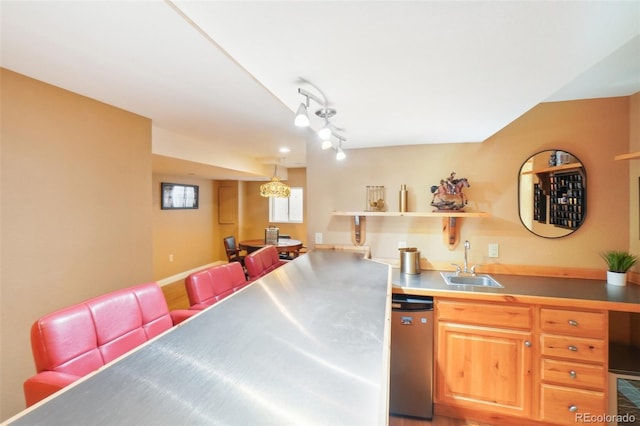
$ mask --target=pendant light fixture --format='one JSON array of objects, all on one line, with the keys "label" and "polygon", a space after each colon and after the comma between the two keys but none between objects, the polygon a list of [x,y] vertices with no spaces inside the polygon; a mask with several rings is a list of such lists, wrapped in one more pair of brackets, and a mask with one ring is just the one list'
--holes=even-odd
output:
[{"label": "pendant light fixture", "polygon": [[280,181],[280,179],[276,177],[277,169],[277,163],[274,167],[274,174],[270,181],[261,185],[260,186],[260,195],[264,197],[274,197],[289,198],[291,190],[290,187]]}]

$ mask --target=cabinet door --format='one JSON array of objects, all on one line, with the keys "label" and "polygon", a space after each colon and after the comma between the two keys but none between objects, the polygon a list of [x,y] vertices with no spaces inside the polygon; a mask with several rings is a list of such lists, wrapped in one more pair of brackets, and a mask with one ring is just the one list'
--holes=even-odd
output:
[{"label": "cabinet door", "polygon": [[438,340],[436,378],[436,402],[464,407],[481,409],[516,416],[529,416],[531,411],[532,377],[532,361],[531,332],[465,325],[442,322],[438,326]]}]

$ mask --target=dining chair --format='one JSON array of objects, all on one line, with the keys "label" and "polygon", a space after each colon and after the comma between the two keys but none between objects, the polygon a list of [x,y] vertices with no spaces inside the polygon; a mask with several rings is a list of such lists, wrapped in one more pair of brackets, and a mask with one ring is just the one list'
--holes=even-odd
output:
[{"label": "dining chair", "polygon": [[228,236],[223,239],[224,244],[227,257],[229,262],[239,262],[244,268],[244,261],[246,253],[241,255],[241,251],[238,247],[234,236]]}]

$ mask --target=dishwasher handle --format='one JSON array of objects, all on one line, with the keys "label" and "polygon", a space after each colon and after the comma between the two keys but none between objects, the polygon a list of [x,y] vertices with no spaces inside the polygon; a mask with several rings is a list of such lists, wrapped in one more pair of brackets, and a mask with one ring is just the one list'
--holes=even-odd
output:
[{"label": "dishwasher handle", "polygon": [[433,298],[429,296],[411,296],[399,294],[392,294],[392,311],[408,312],[423,311],[431,311],[434,309],[433,304]]}]

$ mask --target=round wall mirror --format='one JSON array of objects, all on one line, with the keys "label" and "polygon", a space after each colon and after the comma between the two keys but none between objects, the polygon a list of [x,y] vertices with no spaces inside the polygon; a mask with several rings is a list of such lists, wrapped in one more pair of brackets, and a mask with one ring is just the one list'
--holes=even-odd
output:
[{"label": "round wall mirror", "polygon": [[569,235],[578,229],[584,221],[586,213],[586,174],[583,166],[579,159],[569,152],[558,150],[546,150],[533,155],[524,162],[519,172],[519,217],[524,226],[533,233],[539,236],[547,238],[559,238]]}]

